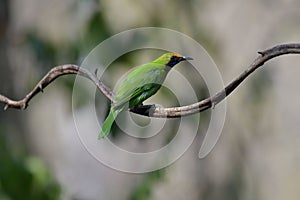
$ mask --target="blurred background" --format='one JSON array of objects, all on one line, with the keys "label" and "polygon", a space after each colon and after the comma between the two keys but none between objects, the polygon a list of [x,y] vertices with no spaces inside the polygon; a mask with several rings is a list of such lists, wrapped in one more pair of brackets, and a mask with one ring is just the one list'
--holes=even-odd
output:
[{"label": "blurred background", "polygon": [[[198,160],[198,151],[209,120],[210,111],[202,112],[203,123],[193,144],[180,159],[170,166],[154,172],[142,174],[123,173],[109,168],[101,164],[86,151],[77,136],[72,113],[72,88],[75,77],[70,75],[58,79],[32,100],[27,110],[23,111],[10,109],[6,111],[0,110],[0,199],[89,199],[137,200],[156,199],[205,199],[209,200],[260,199],[268,200],[300,198],[300,135],[299,130],[300,116],[299,69],[300,56],[290,55],[274,59],[250,76],[227,100],[227,114],[224,128],[220,140],[209,156],[202,160]],[[267,0],[242,1],[234,0],[185,0],[122,1],[70,0],[61,1],[31,0],[22,1],[14,0],[0,0],[0,93],[19,100],[54,66],[70,63],[80,64],[86,55],[97,45],[108,37],[128,29],[147,26],[155,26],[173,29],[189,35],[203,45],[219,67],[225,84],[229,82],[241,73],[257,56],[256,52],[281,43],[300,42],[300,2],[296,0],[275,1]],[[147,62],[152,58],[139,51],[139,54],[130,53],[118,59],[114,65],[123,67],[119,70],[115,67],[107,71],[107,84],[111,85],[132,66]],[[193,84],[199,94],[199,100],[208,96],[205,84],[194,79]],[[111,138],[124,147],[133,144],[118,136],[119,130],[115,125]],[[98,106],[105,105],[99,113],[104,119],[109,103],[99,92]],[[171,94],[165,90],[159,103],[166,105]],[[84,98],[76,108],[84,110]]]}]

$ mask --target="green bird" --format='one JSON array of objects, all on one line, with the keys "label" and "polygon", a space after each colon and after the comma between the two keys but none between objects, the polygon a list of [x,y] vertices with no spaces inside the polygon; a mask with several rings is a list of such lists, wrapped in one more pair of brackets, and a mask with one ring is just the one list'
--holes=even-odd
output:
[{"label": "green bird", "polygon": [[114,101],[111,106],[109,114],[102,126],[102,130],[98,137],[100,139],[106,137],[109,133],[112,125],[115,119],[120,112],[126,109],[141,105],[147,99],[156,93],[160,88],[167,75],[171,68],[180,62],[186,60],[192,60],[192,58],[169,52],[164,54],[155,60],[149,63],[143,65],[132,71],[126,78],[122,83],[115,94]]}]

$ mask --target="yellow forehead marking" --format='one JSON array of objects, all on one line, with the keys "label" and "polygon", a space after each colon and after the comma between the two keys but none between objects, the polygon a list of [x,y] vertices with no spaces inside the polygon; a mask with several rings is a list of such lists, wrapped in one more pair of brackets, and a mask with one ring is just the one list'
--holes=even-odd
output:
[{"label": "yellow forehead marking", "polygon": [[183,56],[177,53],[173,53],[173,56],[180,57],[181,57]]}]

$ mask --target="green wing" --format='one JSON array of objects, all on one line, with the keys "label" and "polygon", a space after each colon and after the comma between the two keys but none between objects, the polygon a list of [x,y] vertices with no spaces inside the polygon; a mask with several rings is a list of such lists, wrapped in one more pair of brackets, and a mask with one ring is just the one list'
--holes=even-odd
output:
[{"label": "green wing", "polygon": [[165,78],[167,73],[165,70],[165,65],[156,63],[150,63],[143,65],[131,72],[124,81],[121,85],[117,92],[115,96],[115,100],[114,107],[119,107],[130,101],[134,100],[130,106],[141,104],[144,100],[148,98],[157,92]]}]

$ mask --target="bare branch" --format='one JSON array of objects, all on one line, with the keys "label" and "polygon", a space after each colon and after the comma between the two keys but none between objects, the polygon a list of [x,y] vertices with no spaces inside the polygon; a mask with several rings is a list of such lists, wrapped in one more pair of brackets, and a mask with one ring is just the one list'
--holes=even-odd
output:
[{"label": "bare branch", "polygon": [[81,68],[76,65],[70,64],[65,64],[67,65],[63,65],[52,68],[41,80],[34,88],[31,92],[26,95],[22,100],[16,101],[10,99],[0,94],[0,102],[4,103],[5,105],[4,110],[8,109],[6,108],[26,109],[28,106],[29,101],[36,95],[40,92],[43,92],[44,87],[45,88],[52,82],[57,78],[64,75],[73,74],[77,74],[87,78],[91,80],[106,97],[112,101],[113,99],[113,94],[111,90],[107,87],[97,78],[96,74],[94,74],[83,68]]},{"label": "bare branch", "polygon": [[[235,89],[252,73],[266,62],[272,59],[272,58],[287,54],[300,54],[300,44],[285,44],[281,45],[278,45],[266,50],[258,52],[260,54],[253,62],[244,72],[225,87],[224,89],[213,96],[205,99],[199,102],[189,105],[180,107],[164,108],[159,108],[152,105],[138,106],[130,109],[130,111],[138,114],[151,117],[164,118],[174,118],[189,115],[203,111],[215,106],[223,100]],[[31,92],[26,95],[24,99],[17,101],[12,100],[0,94],[0,102],[4,103],[5,105],[4,109],[11,108],[22,109],[26,109],[30,100],[37,94],[42,91],[46,87],[53,81],[60,76],[70,74],[77,74],[81,76],[85,77],[92,81],[103,94],[109,99],[113,102],[114,96],[112,91],[100,81],[97,77],[97,71],[92,73],[85,69],[81,68],[76,65],[69,64],[67,65],[57,66],[50,70],[34,88]]]}]

